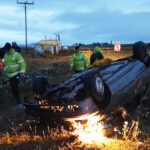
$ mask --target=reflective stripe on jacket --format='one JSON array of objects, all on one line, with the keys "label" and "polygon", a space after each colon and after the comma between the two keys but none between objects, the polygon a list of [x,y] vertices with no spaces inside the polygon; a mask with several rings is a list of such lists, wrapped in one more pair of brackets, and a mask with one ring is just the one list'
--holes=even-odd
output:
[{"label": "reflective stripe on jacket", "polygon": [[12,49],[11,49],[9,53],[5,54],[4,61],[4,71],[8,77],[13,77],[21,73],[25,73],[26,69],[26,65],[22,56],[20,53],[14,51],[16,50]]},{"label": "reflective stripe on jacket", "polygon": [[86,68],[88,67],[88,61],[85,55],[81,52],[76,52],[78,53],[73,54],[72,59],[70,63],[70,65],[74,70],[75,71],[82,71]]}]

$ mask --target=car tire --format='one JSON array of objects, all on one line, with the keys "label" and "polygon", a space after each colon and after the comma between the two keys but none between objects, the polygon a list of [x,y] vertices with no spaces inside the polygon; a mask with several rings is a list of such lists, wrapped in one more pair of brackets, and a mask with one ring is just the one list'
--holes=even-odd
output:
[{"label": "car tire", "polygon": [[48,84],[48,82],[45,77],[41,76],[36,76],[33,78],[33,82],[32,87],[33,93],[37,94],[38,95],[42,95],[46,89],[46,87]]},{"label": "car tire", "polygon": [[148,57],[148,54],[147,49],[144,43],[142,42],[138,42],[134,44],[133,49],[133,57],[137,59],[138,59],[144,63],[147,63],[149,55]]},{"label": "car tire", "polygon": [[101,78],[101,77],[97,71],[97,73],[92,72],[88,73],[85,77],[85,81],[86,95],[93,97],[94,102],[95,102],[98,107],[101,107],[104,100],[104,92],[105,86]]},{"label": "car tire", "polygon": [[91,55],[90,60],[90,64],[92,64],[97,60],[103,59],[104,58],[102,54],[98,52],[95,52]]}]

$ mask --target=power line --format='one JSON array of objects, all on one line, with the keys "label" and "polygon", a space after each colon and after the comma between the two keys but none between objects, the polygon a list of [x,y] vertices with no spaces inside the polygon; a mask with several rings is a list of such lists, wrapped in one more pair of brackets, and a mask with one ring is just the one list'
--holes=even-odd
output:
[{"label": "power line", "polygon": [[34,2],[30,3],[28,1],[24,2],[20,2],[17,0],[17,4],[23,4],[25,7],[24,6],[25,10],[25,42],[26,44],[25,51],[27,54],[27,5],[34,5]]}]

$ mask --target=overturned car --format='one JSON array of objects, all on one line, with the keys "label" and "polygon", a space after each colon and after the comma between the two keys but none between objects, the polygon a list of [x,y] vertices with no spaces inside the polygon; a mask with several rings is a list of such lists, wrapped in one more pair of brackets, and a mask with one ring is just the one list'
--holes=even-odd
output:
[{"label": "overturned car", "polygon": [[75,117],[89,113],[95,112],[98,110],[101,114],[105,114],[109,113],[119,106],[122,106],[130,110],[134,109],[139,103],[142,98],[149,97],[150,90],[149,86],[150,80],[150,67],[146,67],[145,64],[140,61],[130,57],[120,60],[115,61],[101,66],[86,70],[80,73],[75,74],[69,79],[57,84],[51,86],[47,84],[46,78],[40,76],[36,76],[33,80],[33,89],[37,103],[24,103],[25,110],[28,114],[33,116],[38,117],[45,119],[62,118],[66,118]]},{"label": "overturned car", "polygon": [[[142,60],[133,57],[130,57],[110,62],[106,64],[100,65],[93,68],[90,68],[82,72],[75,74],[67,80],[57,84],[53,85],[49,85],[47,81],[44,77],[40,76],[35,76],[33,79],[33,91],[35,94],[36,103],[32,103],[28,102],[24,103],[25,110],[27,114],[31,115],[37,118],[41,118],[46,120],[51,119],[59,119],[72,118],[91,113],[99,111],[100,114],[105,115],[109,114],[119,107],[124,107],[127,111],[132,112],[140,102],[143,99],[148,99],[150,96],[150,74],[149,59],[148,55],[141,55]],[[148,57],[144,63],[143,59]]]}]

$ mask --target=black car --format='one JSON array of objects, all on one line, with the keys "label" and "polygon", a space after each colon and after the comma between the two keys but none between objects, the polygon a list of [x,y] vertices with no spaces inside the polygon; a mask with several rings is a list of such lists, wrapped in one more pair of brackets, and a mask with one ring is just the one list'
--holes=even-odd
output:
[{"label": "black car", "polygon": [[53,85],[49,85],[47,81],[44,77],[40,76],[35,76],[33,79],[33,91],[35,94],[36,103],[32,103],[28,102],[24,103],[25,110],[27,114],[31,115],[37,118],[47,119],[58,119],[78,117],[78,116],[88,114],[99,111],[100,114],[108,114],[114,111],[119,107],[123,107],[129,111],[133,111],[143,98],[150,98],[150,67],[141,61],[132,57],[126,58],[114,61],[92,68],[86,70],[82,72],[75,74],[68,79],[60,83]]}]

